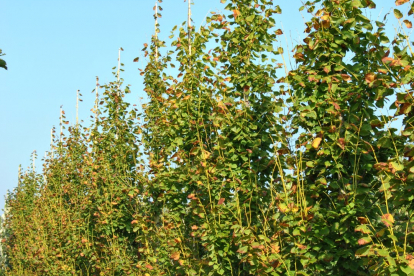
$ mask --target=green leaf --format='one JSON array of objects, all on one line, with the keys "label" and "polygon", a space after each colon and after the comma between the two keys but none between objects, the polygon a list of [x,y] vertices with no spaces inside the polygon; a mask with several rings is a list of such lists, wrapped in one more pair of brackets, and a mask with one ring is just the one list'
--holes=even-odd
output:
[{"label": "green leaf", "polygon": [[7,70],[8,69],[7,66],[6,62],[2,59],[0,59],[0,67],[3,68]]},{"label": "green leaf", "polygon": [[378,144],[377,144],[379,148],[391,148],[393,146],[392,141],[390,137],[382,137],[378,140]]},{"label": "green leaf", "polygon": [[392,167],[397,171],[400,171],[404,170],[404,165],[396,162],[391,162]]},{"label": "green leaf", "polygon": [[414,270],[410,268],[411,267],[407,265],[403,265],[399,267],[401,268],[400,269],[405,273],[408,275],[413,275],[414,271]]},{"label": "green leaf", "polygon": [[351,3],[352,7],[358,8],[363,6],[362,5],[362,4],[360,0],[353,0]]},{"label": "green leaf", "polygon": [[358,256],[367,256],[369,252],[370,247],[369,246],[365,246],[365,247],[360,248],[356,251],[355,255]]},{"label": "green leaf", "polygon": [[248,246],[243,246],[245,247],[240,247],[237,251],[238,253],[243,254],[247,253],[248,251]]},{"label": "green leaf", "polygon": [[308,161],[307,163],[306,161],[306,166],[309,167],[313,168],[314,166],[314,162],[312,161]]},{"label": "green leaf", "polygon": [[247,17],[246,20],[248,22],[252,22],[254,20],[255,16],[254,14],[252,15]]},{"label": "green leaf", "polygon": [[394,9],[394,15],[397,19],[401,19],[403,16],[403,15],[398,9]]}]

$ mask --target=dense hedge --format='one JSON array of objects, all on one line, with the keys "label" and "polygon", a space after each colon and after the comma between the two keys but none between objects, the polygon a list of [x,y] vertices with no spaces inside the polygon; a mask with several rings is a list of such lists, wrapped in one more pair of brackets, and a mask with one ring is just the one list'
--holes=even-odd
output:
[{"label": "dense hedge", "polygon": [[[284,32],[274,24],[282,10],[270,0],[227,0],[225,14],[213,14],[198,31],[190,24],[181,26],[171,37],[174,50],[160,55],[165,44],[156,34],[143,50],[149,61],[142,71],[148,100],[141,113],[122,99],[130,90],[121,79],[100,87],[105,92],[95,109],[96,119],[89,128],[76,124],[68,129],[68,134],[60,133],[47,157],[41,175],[31,170],[21,173],[18,186],[7,198],[8,209],[3,244],[7,257],[2,269],[5,275],[414,275],[414,210],[413,84],[414,74],[412,44],[408,35],[414,4],[406,0],[397,0],[395,4],[408,11],[407,15],[393,9],[400,26],[392,40],[385,35],[384,22],[373,22],[364,15],[366,9],[376,7],[372,0],[319,0],[305,3],[303,7],[311,16],[305,27],[306,38],[293,49],[294,69],[286,66],[284,48],[276,46]],[[403,122],[401,131],[394,128],[397,119]],[[384,115],[388,108],[395,109],[395,115]]]}]

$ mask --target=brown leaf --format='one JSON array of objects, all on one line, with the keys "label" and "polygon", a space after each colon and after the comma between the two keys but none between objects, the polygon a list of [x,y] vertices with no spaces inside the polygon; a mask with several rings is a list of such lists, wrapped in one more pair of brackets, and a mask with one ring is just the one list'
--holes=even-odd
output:
[{"label": "brown leaf", "polygon": [[233,10],[234,19],[235,18],[236,18],[240,15],[240,11],[238,10]]},{"label": "brown leaf", "polygon": [[367,224],[368,222],[368,220],[364,217],[357,217],[358,221],[362,224]]},{"label": "brown leaf", "polygon": [[153,268],[150,264],[147,264],[144,266],[150,270],[154,269]]},{"label": "brown leaf", "polygon": [[345,139],[343,138],[339,138],[338,141],[340,146],[344,151],[345,147]]},{"label": "brown leaf", "polygon": [[281,29],[279,29],[275,31],[276,35],[282,35],[283,33]]},{"label": "brown leaf", "polygon": [[412,22],[406,19],[406,20],[403,21],[407,28],[412,28]]},{"label": "brown leaf", "polygon": [[365,79],[367,83],[373,83],[371,82],[375,81],[376,76],[375,75],[375,74],[371,72],[365,75]]},{"label": "brown leaf", "polygon": [[139,61],[139,57],[137,57],[132,61],[134,62],[138,62]]},{"label": "brown leaf", "polygon": [[409,0],[398,0],[395,2],[396,6],[403,5],[405,3],[409,2]]},{"label": "brown leaf", "polygon": [[322,23],[323,28],[329,28],[330,26],[330,21],[328,20],[323,20]]},{"label": "brown leaf", "polygon": [[341,74],[342,79],[345,81],[351,81],[351,76],[350,76],[347,74]]},{"label": "brown leaf", "polygon": [[225,198],[220,198],[218,202],[218,205],[223,205],[225,200]]}]

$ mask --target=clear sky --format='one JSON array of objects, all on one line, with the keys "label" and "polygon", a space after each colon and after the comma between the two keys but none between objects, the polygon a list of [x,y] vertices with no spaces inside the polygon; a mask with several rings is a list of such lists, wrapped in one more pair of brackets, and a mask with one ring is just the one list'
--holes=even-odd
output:
[{"label": "clear sky", "polygon": [[[131,84],[132,94],[129,99],[135,104],[140,104],[140,97],[145,97],[141,78],[137,69],[145,67],[145,60],[140,53],[144,43],[148,43],[154,31],[153,10],[154,0],[2,0],[0,22],[0,47],[7,56],[1,57],[6,60],[9,70],[0,70],[0,211],[4,206],[4,195],[17,185],[17,176],[19,163],[25,168],[31,164],[30,154],[36,149],[40,159],[50,147],[50,128],[59,126],[59,109],[62,104],[70,122],[75,121],[76,92],[79,88],[84,97],[79,110],[79,117],[88,124],[95,97],[91,92],[95,86],[95,76],[99,76],[101,85],[114,80],[111,67],[117,66],[118,48],[123,47],[121,60],[125,65],[125,72],[121,74],[127,84]],[[304,21],[298,10],[301,5],[301,0],[274,0],[282,9],[283,13],[276,18],[278,26],[288,35],[289,45],[291,39],[299,41],[298,37],[304,38]],[[167,40],[173,26],[181,24],[187,17],[187,4],[182,0],[164,0],[162,4],[162,17],[159,21],[161,30],[160,39]],[[219,0],[194,0],[192,13],[193,22],[198,28],[209,11],[219,11],[225,9]],[[393,0],[376,0],[378,8],[369,17],[377,20],[377,15],[381,12],[380,21],[393,5]],[[135,57],[141,57],[139,63],[132,62]],[[40,172],[40,161],[36,161],[37,169]],[[286,39],[281,38],[282,46],[286,45]]]}]

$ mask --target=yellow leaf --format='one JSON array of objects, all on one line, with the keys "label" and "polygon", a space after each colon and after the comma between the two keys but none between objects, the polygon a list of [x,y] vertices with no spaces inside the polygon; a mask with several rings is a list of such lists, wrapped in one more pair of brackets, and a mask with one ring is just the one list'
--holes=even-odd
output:
[{"label": "yellow leaf", "polygon": [[317,137],[313,140],[312,145],[312,147],[316,149],[318,148],[322,140],[322,139],[321,137]]}]

